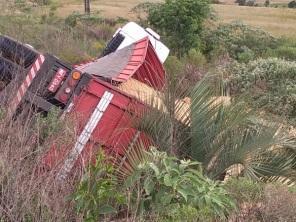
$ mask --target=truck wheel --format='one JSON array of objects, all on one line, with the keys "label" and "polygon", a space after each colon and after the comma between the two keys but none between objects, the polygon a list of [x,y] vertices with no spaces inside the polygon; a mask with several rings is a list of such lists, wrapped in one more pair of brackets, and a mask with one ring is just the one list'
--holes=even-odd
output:
[{"label": "truck wheel", "polygon": [[38,54],[35,50],[8,37],[4,36],[0,36],[0,54],[4,57],[17,64],[24,67],[25,68],[27,68],[32,65],[36,58],[37,58]]},{"label": "truck wheel", "polygon": [[7,103],[11,97],[11,96],[15,94],[16,86],[24,79],[25,75],[25,70],[21,67],[14,63],[0,56],[0,106],[7,104]]},{"label": "truck wheel", "polygon": [[0,57],[0,81],[8,83],[16,77],[20,72],[24,72],[24,69],[17,65],[18,64],[13,63],[10,61],[4,58]]}]

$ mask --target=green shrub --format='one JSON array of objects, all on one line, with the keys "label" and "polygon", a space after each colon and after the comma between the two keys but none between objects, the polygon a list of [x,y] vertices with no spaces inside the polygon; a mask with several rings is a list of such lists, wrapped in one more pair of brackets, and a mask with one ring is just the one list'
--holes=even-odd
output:
[{"label": "green shrub", "polygon": [[0,110],[0,121],[1,121],[5,118],[6,114],[6,110],[1,107]]},{"label": "green shrub", "polygon": [[68,16],[65,20],[65,24],[71,26],[71,27],[75,27],[78,23],[79,22],[83,23],[84,24],[89,26],[92,25],[96,24],[101,23],[103,19],[102,18],[99,13],[100,12],[89,14],[91,15],[81,14],[78,12],[74,12]]},{"label": "green shrub", "polygon": [[296,185],[294,185],[290,187],[289,186],[288,190],[293,193],[296,193]]},{"label": "green shrub", "polygon": [[295,62],[296,58],[296,47],[288,46],[281,46],[267,53],[271,56],[274,57],[281,58],[293,61],[294,60]]},{"label": "green shrub", "polygon": [[165,67],[167,71],[168,75],[169,75],[173,78],[174,76],[174,78],[178,76],[183,70],[184,68],[184,64],[175,56],[169,56],[165,63]]},{"label": "green shrub", "polygon": [[256,6],[256,1],[254,0],[250,0],[246,2],[246,6]]},{"label": "green shrub", "polygon": [[264,184],[259,182],[255,182],[249,179],[242,177],[237,178],[231,178],[227,181],[225,185],[225,189],[230,193],[231,197],[235,199],[240,209],[231,216],[231,221],[243,221],[241,222],[248,221],[262,221],[262,216],[261,207],[264,200]]},{"label": "green shrub", "polygon": [[290,192],[288,188],[289,187],[287,187],[283,185],[278,185],[268,184],[265,189],[264,191],[265,195],[264,206],[262,212],[264,220],[265,221],[295,221],[296,219],[296,213],[295,215],[296,209],[296,193]]},{"label": "green shrub", "polygon": [[194,87],[197,82],[201,80],[206,73],[207,67],[207,61],[206,57],[202,53],[202,52],[197,49],[192,49],[180,59],[174,56],[169,56],[165,63],[165,67],[168,75],[170,75],[170,78],[174,76],[174,78],[177,83],[173,83],[177,86],[176,92],[177,90],[180,95],[184,95],[183,92],[187,91]]},{"label": "green shrub", "polygon": [[252,203],[256,203],[262,201],[264,197],[264,188],[262,183],[253,181],[243,177],[239,177],[241,178],[232,178],[225,184],[225,188],[236,201],[240,204],[244,203],[245,202]]},{"label": "green shrub", "polygon": [[195,84],[203,78],[206,73],[207,65],[207,61],[206,57],[202,54],[202,52],[196,49],[191,49],[181,60],[183,65],[183,69],[179,76],[180,76],[179,80],[181,81],[183,77],[183,79],[181,88],[188,90],[188,89],[193,88]]},{"label": "green shrub", "polygon": [[278,45],[277,47],[273,49],[269,49],[266,54],[266,56],[275,57],[281,58],[289,60],[294,61],[296,60],[296,39],[292,39],[282,38],[278,40]]},{"label": "green shrub", "polygon": [[[208,208],[202,209],[197,209],[189,205],[172,204],[167,210],[166,215],[158,215],[155,219],[153,218],[155,221],[164,222],[173,222],[171,221],[178,222],[184,222],[182,221],[191,222],[199,222],[197,221],[204,222],[212,222],[214,219],[212,214],[212,210]],[[223,219],[219,220],[223,222]]]},{"label": "green shrub", "polygon": [[210,6],[208,0],[165,0],[164,3],[158,3],[153,6],[148,8],[148,17],[147,19],[152,26],[164,37],[170,48],[173,51],[178,55],[182,55],[186,53],[189,49],[194,48],[199,46],[200,42],[200,35],[203,28],[203,23],[210,15]]},{"label": "green shrub", "polygon": [[184,59],[184,63],[191,64],[198,67],[198,66],[201,67],[206,65],[207,61],[207,60],[203,54],[202,53],[202,52],[196,49],[190,49],[186,55],[185,55]]},{"label": "green shrub", "polygon": [[15,0],[14,4],[15,8],[21,11],[22,12],[26,13],[30,13],[32,11],[32,7],[29,5],[27,1],[23,0]]},{"label": "green shrub", "polygon": [[245,6],[246,4],[246,0],[236,0],[235,3],[238,3],[239,6]]},{"label": "green shrub", "polygon": [[231,88],[234,95],[240,94],[238,95],[244,94],[249,98],[249,102],[253,107],[261,109],[261,108],[274,114],[290,118],[292,121],[295,117],[296,113],[296,62],[288,61],[282,59],[272,58],[267,59],[260,59],[252,61],[247,64],[241,64],[233,63],[228,70]]},{"label": "green shrub", "polygon": [[42,116],[43,115],[38,114],[37,122],[37,126],[39,133],[39,138],[42,142],[43,141],[50,136],[59,132],[64,124],[62,122],[59,118],[60,110],[58,109],[53,109],[48,113],[46,117]]},{"label": "green shrub", "polygon": [[242,52],[241,52],[237,54],[237,59],[239,62],[243,62],[245,63],[250,61],[254,59],[255,55],[253,51],[248,48],[242,48]]},{"label": "green shrub", "polygon": [[288,8],[296,8],[296,1],[294,0],[288,3]]},{"label": "green shrub", "polygon": [[77,213],[83,216],[84,221],[98,221],[105,215],[116,214],[118,209],[117,208],[119,205],[124,203],[124,198],[123,193],[118,192],[117,181],[114,175],[114,169],[108,161],[109,161],[102,152],[98,156],[94,165],[90,163],[89,167],[83,176],[79,184],[77,189],[71,198],[74,201]]},{"label": "green shrub", "polygon": [[[199,164],[189,160],[179,160],[175,158],[167,156],[166,153],[157,151],[155,148],[152,148],[143,162],[138,165],[133,173],[127,180],[125,185],[132,194],[132,203],[134,203],[134,208],[143,214],[148,211],[153,212],[163,218],[172,219],[173,215],[182,216],[182,209],[186,209],[192,215],[198,216],[197,220],[205,217],[212,218],[219,217],[224,220],[227,216],[235,207],[232,199],[228,197],[227,192],[218,184],[203,176]],[[202,212],[207,214],[197,215]]]},{"label": "green shrub", "polygon": [[203,34],[203,48],[205,54],[209,57],[215,57],[220,56],[215,53],[227,53],[232,58],[242,62],[246,62],[252,59],[263,56],[267,51],[268,49],[272,49],[276,47],[278,43],[276,39],[268,33],[263,31],[238,22],[234,22],[236,23],[224,24],[219,25],[216,29],[212,30],[206,30]]}]

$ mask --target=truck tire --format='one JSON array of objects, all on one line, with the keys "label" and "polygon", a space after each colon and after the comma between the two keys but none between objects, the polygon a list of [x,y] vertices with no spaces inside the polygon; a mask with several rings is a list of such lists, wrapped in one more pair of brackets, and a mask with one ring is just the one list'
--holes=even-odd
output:
[{"label": "truck tire", "polygon": [[6,105],[11,96],[15,94],[15,90],[24,77],[25,70],[23,68],[16,64],[0,56],[0,106]]},{"label": "truck tire", "polygon": [[0,36],[0,54],[3,57],[8,59],[14,63],[18,63],[17,64],[26,68],[30,67],[38,56],[38,54],[35,50],[30,47],[25,45],[18,42],[17,41],[5,36]]},{"label": "truck tire", "polygon": [[122,34],[118,33],[107,45],[102,54],[102,57],[107,55],[115,51],[116,51],[116,50],[124,40],[125,38]]},{"label": "truck tire", "polygon": [[14,63],[4,58],[0,57],[0,81],[9,83],[12,80],[21,72],[25,72],[25,70],[21,67]]}]

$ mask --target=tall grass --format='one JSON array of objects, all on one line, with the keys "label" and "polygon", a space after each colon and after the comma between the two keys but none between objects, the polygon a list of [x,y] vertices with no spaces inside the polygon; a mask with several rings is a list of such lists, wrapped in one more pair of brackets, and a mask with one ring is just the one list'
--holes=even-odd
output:
[{"label": "tall grass", "polygon": [[[70,144],[77,140],[75,133],[75,127],[71,122],[63,121],[62,125],[57,118],[52,118],[49,114],[45,119],[36,114],[32,113],[26,116],[22,115],[12,121],[7,115],[6,105],[2,103],[0,119],[0,220],[9,221],[77,221],[81,220],[75,211],[69,196],[75,191],[77,179],[75,175],[62,183],[56,180],[56,168],[60,167],[60,163],[56,162],[52,171],[47,170],[48,166],[44,164],[45,156],[53,146],[58,148]],[[32,12],[26,13],[17,8],[12,8],[8,11],[8,5],[5,5],[5,13],[0,16],[0,30],[1,34],[8,35],[18,40],[29,44],[33,46],[42,53],[51,53],[63,60],[72,63],[78,63],[93,57],[97,57],[105,45],[105,41],[111,37],[114,28],[105,23],[101,23],[90,26],[83,23],[79,23],[74,28],[67,25],[64,20],[48,14],[44,17],[36,16]],[[11,90],[6,96],[12,95]],[[80,168],[76,172],[81,173]],[[11,6],[16,6],[12,2]],[[4,7],[1,3],[0,8]]]},{"label": "tall grass", "polygon": [[[24,121],[19,119],[14,121],[10,121],[4,116],[0,121],[0,212],[0,218],[6,221],[67,221],[76,219],[71,203],[65,198],[73,192],[74,183],[70,180],[60,184],[56,181],[54,171],[50,171],[42,170],[42,160],[45,154],[53,144],[48,142],[40,143],[39,140],[44,130],[42,124],[38,124],[37,118],[28,118]],[[56,140],[60,139],[66,135],[66,131],[64,130],[60,133],[60,138],[56,137]]]}]

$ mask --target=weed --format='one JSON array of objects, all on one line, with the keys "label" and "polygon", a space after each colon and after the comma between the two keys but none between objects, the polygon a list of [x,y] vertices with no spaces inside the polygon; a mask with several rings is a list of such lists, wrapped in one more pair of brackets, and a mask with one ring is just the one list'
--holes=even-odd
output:
[{"label": "weed", "polygon": [[77,213],[82,215],[82,218],[86,221],[97,221],[105,217],[116,214],[118,209],[119,204],[124,204],[124,198],[123,193],[118,192],[117,185],[116,177],[114,175],[114,169],[110,163],[108,163],[108,158],[101,152],[97,157],[95,165],[91,164],[86,171],[81,180],[76,191],[72,196],[73,201],[74,200]]}]

